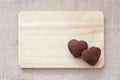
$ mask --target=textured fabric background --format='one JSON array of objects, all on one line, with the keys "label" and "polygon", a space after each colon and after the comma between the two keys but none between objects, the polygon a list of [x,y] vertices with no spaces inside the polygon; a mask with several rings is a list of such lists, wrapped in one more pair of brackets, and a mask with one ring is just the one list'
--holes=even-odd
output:
[{"label": "textured fabric background", "polygon": [[[0,0],[0,80],[120,80],[120,43],[119,41],[120,37],[120,0]],[[18,64],[18,23],[18,13],[23,10],[99,10],[103,11],[103,12],[105,16],[105,66],[101,69],[20,69],[19,65]]]}]

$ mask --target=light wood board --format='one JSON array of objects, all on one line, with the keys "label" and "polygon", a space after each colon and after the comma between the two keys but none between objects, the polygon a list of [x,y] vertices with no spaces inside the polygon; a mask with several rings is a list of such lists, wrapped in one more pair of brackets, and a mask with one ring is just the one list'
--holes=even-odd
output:
[{"label": "light wood board", "polygon": [[[25,68],[101,68],[104,64],[104,16],[102,12],[96,11],[22,11],[24,12],[20,12],[18,17],[19,25],[19,31],[18,35],[19,39],[19,63],[20,67]],[[79,59],[74,58],[69,51],[67,45],[69,40],[70,40],[73,39],[84,40],[88,42],[89,46],[95,46],[100,47],[102,51],[101,56],[98,62],[95,66],[91,66],[89,65],[79,58]]]}]

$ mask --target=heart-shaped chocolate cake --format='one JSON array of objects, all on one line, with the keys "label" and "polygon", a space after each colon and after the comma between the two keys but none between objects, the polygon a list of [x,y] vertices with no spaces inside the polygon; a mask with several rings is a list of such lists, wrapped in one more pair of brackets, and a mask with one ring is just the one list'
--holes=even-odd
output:
[{"label": "heart-shaped chocolate cake", "polygon": [[97,63],[101,54],[101,52],[100,48],[94,47],[92,47],[83,51],[81,56],[84,61],[93,66]]},{"label": "heart-shaped chocolate cake", "polygon": [[70,40],[68,44],[68,48],[72,55],[76,58],[81,56],[82,51],[88,48],[88,46],[87,42],[83,41],[84,40],[80,41],[76,40],[77,39],[74,39]]}]

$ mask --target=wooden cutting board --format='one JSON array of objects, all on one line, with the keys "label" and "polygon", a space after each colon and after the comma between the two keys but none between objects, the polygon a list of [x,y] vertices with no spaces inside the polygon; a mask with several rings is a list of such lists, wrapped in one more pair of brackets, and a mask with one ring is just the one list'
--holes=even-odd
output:
[{"label": "wooden cutting board", "polygon": [[[23,11],[21,12],[20,12],[18,17],[19,27],[19,31],[18,35],[19,39],[19,63],[20,67],[25,68],[101,68],[104,64],[104,16],[102,12],[98,11]],[[101,48],[102,52],[101,51],[101,56],[98,62],[95,66],[91,66],[89,65],[80,58],[74,58],[69,51],[67,45],[69,40],[70,40],[73,39],[84,40],[88,42],[89,46],[96,46]]]}]

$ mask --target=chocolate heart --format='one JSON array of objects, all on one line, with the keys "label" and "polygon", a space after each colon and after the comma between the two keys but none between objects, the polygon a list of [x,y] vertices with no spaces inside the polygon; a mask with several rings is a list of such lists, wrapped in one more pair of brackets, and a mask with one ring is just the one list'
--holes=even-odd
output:
[{"label": "chocolate heart", "polygon": [[80,41],[73,39],[71,40],[70,40],[68,44],[68,48],[71,53],[75,58],[80,57],[83,50],[88,48],[88,46],[87,42],[83,41]]},{"label": "chocolate heart", "polygon": [[83,51],[81,56],[84,61],[93,66],[97,63],[101,54],[101,52],[100,48],[94,47],[92,47]]}]

